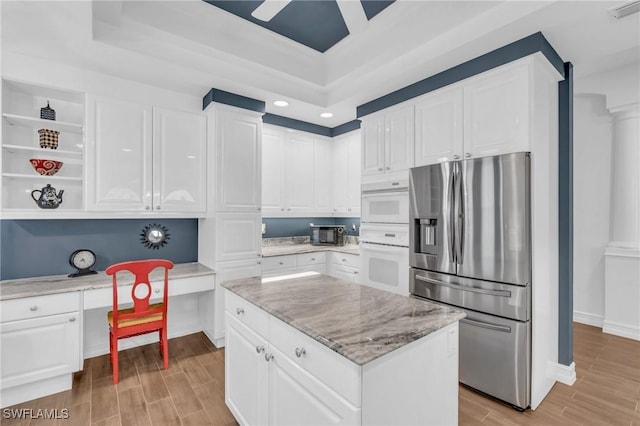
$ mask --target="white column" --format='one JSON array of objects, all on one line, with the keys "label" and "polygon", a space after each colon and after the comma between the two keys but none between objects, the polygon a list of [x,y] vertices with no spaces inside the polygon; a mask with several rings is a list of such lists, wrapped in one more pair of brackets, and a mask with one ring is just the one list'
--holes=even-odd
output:
[{"label": "white column", "polygon": [[611,238],[610,242],[605,250],[605,315],[603,331],[609,333],[640,340],[640,103],[611,109],[614,119],[612,163]]}]

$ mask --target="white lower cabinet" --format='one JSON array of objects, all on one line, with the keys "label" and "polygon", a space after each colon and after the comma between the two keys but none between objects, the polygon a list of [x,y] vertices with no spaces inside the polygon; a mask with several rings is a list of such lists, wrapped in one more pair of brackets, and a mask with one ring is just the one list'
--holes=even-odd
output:
[{"label": "white lower cabinet", "polygon": [[348,281],[359,283],[360,281],[360,256],[352,254],[336,252],[331,252],[330,257],[328,275]]},{"label": "white lower cabinet", "polygon": [[[226,308],[225,393],[225,402],[237,420],[242,425],[351,425],[360,423],[360,415],[358,387],[360,380],[359,367],[316,342],[312,342],[303,334],[253,306],[227,291]],[[351,371],[347,374],[349,391],[357,400],[355,405],[347,400],[344,395],[331,387],[331,382],[340,383],[345,364]],[[251,328],[251,321],[245,321],[243,316],[255,314],[254,309],[268,316],[268,326],[261,331]],[[287,345],[278,345],[270,336],[272,329],[279,338],[286,338],[296,345],[295,350]]]},{"label": "white lower cabinet", "polygon": [[289,273],[304,272],[312,271],[325,274],[327,271],[326,261],[327,263],[327,252],[313,252],[309,253],[287,255],[267,257],[263,258],[262,267],[262,274],[267,276],[270,275],[280,275]]},{"label": "white lower cabinet", "polygon": [[79,291],[73,294],[63,294],[16,299],[4,301],[0,304],[2,319],[0,331],[0,363],[1,367],[0,396],[2,408],[14,404],[71,388],[71,373],[81,369],[80,333]]},{"label": "white lower cabinet", "polygon": [[262,220],[260,214],[237,213],[218,213],[216,220],[216,228],[215,247],[216,257],[217,261],[243,260],[260,257],[262,241],[261,238],[261,226]]}]

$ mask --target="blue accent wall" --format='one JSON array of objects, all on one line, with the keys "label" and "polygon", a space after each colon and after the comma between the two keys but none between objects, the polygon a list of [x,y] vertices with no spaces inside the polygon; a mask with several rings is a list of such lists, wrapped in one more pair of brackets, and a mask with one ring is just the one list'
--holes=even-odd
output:
[{"label": "blue accent wall", "polygon": [[[198,221],[194,219],[154,219],[88,220],[0,220],[0,279],[4,280],[22,278],[72,273],[76,270],[69,265],[68,260],[72,252],[81,248],[86,248],[95,252],[97,258],[95,270],[102,270],[114,263],[131,260],[154,258],[163,258],[179,263],[197,261],[198,235]],[[155,223],[168,228],[169,238],[168,243],[159,249],[148,249],[141,244],[140,235],[144,227]]]},{"label": "blue accent wall", "polygon": [[559,83],[559,192],[559,299],[559,351],[558,362],[564,365],[570,365],[573,361],[573,65],[568,61],[565,65],[565,80]]},{"label": "blue accent wall", "polygon": [[[356,236],[359,235],[360,222],[360,218],[265,218],[261,221],[266,225],[266,232],[262,238],[274,238],[300,236],[310,236],[310,231],[309,224],[312,223],[318,225],[345,225],[348,235]],[[356,231],[351,231],[353,223],[356,227]]]}]

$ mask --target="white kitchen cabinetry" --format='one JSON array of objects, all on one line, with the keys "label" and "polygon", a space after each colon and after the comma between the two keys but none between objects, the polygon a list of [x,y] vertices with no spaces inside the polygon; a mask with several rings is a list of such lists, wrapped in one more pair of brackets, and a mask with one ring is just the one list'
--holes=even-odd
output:
[{"label": "white kitchen cabinetry", "polygon": [[531,143],[534,131],[530,119],[536,107],[536,97],[534,72],[539,65],[534,55],[486,72],[453,85],[424,95],[417,99],[415,106],[416,111],[415,138],[416,166],[432,164],[448,161],[526,151],[531,151]]},{"label": "white kitchen cabinetry", "polygon": [[225,402],[241,425],[273,425],[288,424],[307,425],[360,424],[360,408],[350,399],[357,399],[360,375],[358,367],[350,362],[237,296],[226,291],[226,304],[227,340],[225,362]]},{"label": "white kitchen cabinetry", "polygon": [[206,207],[206,121],[204,116],[152,107],[152,106],[104,98],[90,97],[87,116],[88,135],[87,152],[87,209],[96,211],[191,213],[205,212]]},{"label": "white kitchen cabinetry", "polygon": [[333,174],[333,211],[335,216],[358,217],[360,214],[360,202],[361,190],[360,185],[361,181],[360,168],[361,140],[357,131],[344,136],[338,137],[334,140],[333,163],[334,167]]},{"label": "white kitchen cabinetry", "polygon": [[281,275],[299,272],[305,272],[312,271],[325,274],[327,271],[327,252],[312,252],[307,253],[266,257],[263,258],[262,267],[262,275]]},{"label": "white kitchen cabinetry", "polygon": [[7,300],[0,303],[2,321],[0,331],[1,365],[0,398],[3,407],[27,400],[38,398],[45,395],[71,388],[71,373],[81,369],[80,333],[80,292]]},{"label": "white kitchen cabinetry", "polygon": [[[6,80],[2,80],[2,159],[2,195],[1,206],[4,218],[53,218],[84,210],[84,111],[85,95],[81,93],[28,84]],[[62,202],[57,209],[40,209],[32,199],[31,191],[43,189],[49,183],[58,192],[63,191]],[[42,176],[33,169],[29,160],[33,158],[54,160],[63,162],[60,171],[52,176]],[[38,129],[50,129],[58,132],[58,149],[40,148]],[[56,120],[40,119],[40,108],[45,107],[48,101],[56,113]]]},{"label": "white kitchen cabinetry", "polygon": [[216,233],[215,237],[216,247],[216,260],[223,261],[249,259],[255,259],[260,257],[262,241],[261,238],[261,218],[260,214],[237,213],[219,213],[216,218]]},{"label": "white kitchen cabinetry", "polygon": [[359,283],[360,281],[360,256],[352,254],[336,252],[330,252],[329,255],[330,260],[329,261],[328,275],[343,279],[349,281]]},{"label": "white kitchen cabinetry", "polygon": [[313,138],[300,132],[289,133],[279,129],[265,128],[263,134],[262,199],[263,214],[277,216],[308,216],[314,214],[314,162],[315,142]]},{"label": "white kitchen cabinetry", "polygon": [[[335,145],[335,140],[318,137],[314,139],[313,166],[314,171],[313,180],[314,205],[313,210],[314,215],[326,215],[332,213],[333,203],[332,188],[333,184],[332,180],[334,169],[332,160],[333,148]],[[359,181],[359,160],[358,163],[358,179]],[[359,139],[358,141],[358,150],[359,148]]]},{"label": "white kitchen cabinetry", "polygon": [[419,166],[441,162],[462,159],[463,143],[463,89],[458,86],[443,89],[424,95],[417,100],[415,107],[415,165]]},{"label": "white kitchen cabinetry", "polygon": [[262,155],[261,151],[262,139],[262,125],[261,114],[222,105],[215,105],[215,134],[217,179],[216,206],[216,211],[251,212],[261,212],[261,203]]},{"label": "white kitchen cabinetry", "polygon": [[362,175],[373,175],[401,171],[413,167],[414,163],[414,108],[413,103],[405,103],[362,118],[363,127],[362,138]]}]

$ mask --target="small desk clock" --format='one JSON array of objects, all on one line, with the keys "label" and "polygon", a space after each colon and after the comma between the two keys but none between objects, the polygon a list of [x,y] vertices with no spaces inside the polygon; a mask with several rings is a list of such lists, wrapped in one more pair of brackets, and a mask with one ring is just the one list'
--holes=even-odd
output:
[{"label": "small desk clock", "polygon": [[79,249],[72,253],[69,259],[69,264],[73,267],[77,269],[77,272],[69,275],[69,277],[77,277],[86,275],[97,274],[97,272],[89,269],[94,266],[96,262],[96,257],[94,252],[88,249]]}]

